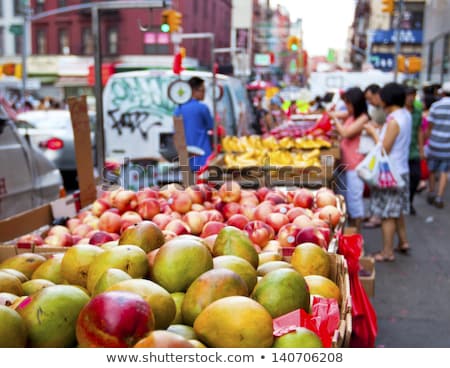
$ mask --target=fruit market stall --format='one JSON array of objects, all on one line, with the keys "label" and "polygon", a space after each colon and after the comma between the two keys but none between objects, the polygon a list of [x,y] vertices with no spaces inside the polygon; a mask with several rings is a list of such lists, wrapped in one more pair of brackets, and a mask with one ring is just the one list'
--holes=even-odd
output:
[{"label": "fruit market stall", "polygon": [[[99,346],[161,346],[162,341],[196,346],[223,347],[288,347],[292,338],[282,338],[286,333],[294,335],[307,333],[317,345],[343,346],[351,329],[351,301],[345,260],[341,255],[327,253],[330,232],[343,214],[330,203],[334,195],[328,188],[314,193],[301,188],[291,194],[263,187],[258,191],[242,189],[237,183],[228,183],[218,190],[205,185],[192,186],[184,190],[171,186],[157,190],[147,188],[137,192],[121,189],[102,193],[94,203],[58,225],[51,225],[43,232],[28,234],[1,249],[0,277],[2,309],[12,309],[25,328],[20,345],[38,347]],[[104,332],[96,322],[105,311],[99,306],[106,305],[110,311],[116,308],[119,298],[126,298],[129,315],[143,328],[130,332],[130,336],[110,336],[103,340]],[[34,313],[38,308],[52,310],[53,320],[44,318],[37,325]],[[297,328],[280,325],[289,313],[296,313]],[[65,336],[52,327],[60,318],[64,323]],[[260,328],[254,331],[248,324],[248,315]],[[223,336],[238,336],[243,333],[245,329],[246,337],[242,342],[238,338],[227,339]],[[6,249],[18,251],[19,255],[4,257]],[[222,332],[218,339],[210,334],[211,328]],[[293,252],[288,256],[281,243],[288,245]],[[333,327],[333,331],[323,329],[326,324]],[[231,321],[242,319],[238,326]],[[322,298],[310,298],[311,293]],[[31,248],[25,250],[27,240]],[[297,239],[292,244],[289,237]]]}]

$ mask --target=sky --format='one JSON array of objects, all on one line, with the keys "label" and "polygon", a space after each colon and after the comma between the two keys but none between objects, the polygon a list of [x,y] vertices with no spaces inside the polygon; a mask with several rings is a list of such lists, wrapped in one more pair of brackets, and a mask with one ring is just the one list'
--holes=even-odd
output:
[{"label": "sky", "polygon": [[303,46],[308,52],[310,56],[323,55],[327,55],[328,48],[345,49],[349,26],[353,23],[354,14],[355,0],[271,0],[271,5],[275,7],[277,3],[287,8],[290,14],[291,23],[301,17],[303,25]]}]

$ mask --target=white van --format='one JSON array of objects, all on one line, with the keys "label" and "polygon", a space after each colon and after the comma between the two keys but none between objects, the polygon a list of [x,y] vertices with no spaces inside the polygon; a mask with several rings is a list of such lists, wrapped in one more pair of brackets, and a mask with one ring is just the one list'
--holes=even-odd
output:
[{"label": "white van", "polygon": [[[105,87],[103,96],[104,112],[105,158],[121,163],[125,158],[131,160],[148,159],[163,160],[161,151],[174,134],[173,119],[173,113],[176,107],[174,103],[168,98],[168,85],[179,77],[168,70],[150,70],[119,73],[112,76]],[[227,135],[239,135],[244,133],[250,122],[252,112],[243,83],[238,79],[224,75],[216,74],[216,83],[223,88],[223,96],[216,104],[217,119],[226,130]],[[205,102],[212,113],[212,76],[211,72],[191,71],[184,71],[180,74],[182,79],[187,80],[193,76],[197,76],[205,80],[206,90]]]}]

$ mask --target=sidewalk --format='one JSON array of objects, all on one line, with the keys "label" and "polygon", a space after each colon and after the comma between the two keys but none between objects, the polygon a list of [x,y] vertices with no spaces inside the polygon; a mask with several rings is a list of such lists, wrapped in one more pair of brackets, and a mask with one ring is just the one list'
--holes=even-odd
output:
[{"label": "sidewalk", "polygon": [[[418,215],[406,217],[408,237],[411,248],[409,255],[396,254],[396,262],[376,263],[375,295],[372,299],[378,318],[378,336],[376,344],[379,347],[400,347],[405,348],[422,347],[450,347],[450,211],[450,194],[448,189],[445,200],[446,206],[443,210],[426,204],[426,192],[417,195],[414,202]],[[381,249],[381,229],[363,229],[366,254],[375,253]]]}]

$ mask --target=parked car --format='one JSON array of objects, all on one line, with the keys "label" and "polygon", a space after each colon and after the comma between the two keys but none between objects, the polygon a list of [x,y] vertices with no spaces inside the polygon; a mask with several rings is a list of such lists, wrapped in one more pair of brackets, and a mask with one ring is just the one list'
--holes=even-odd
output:
[{"label": "parked car", "polygon": [[[18,114],[16,124],[21,135],[30,141],[33,146],[37,148],[60,170],[64,180],[65,187],[71,189],[76,188],[76,164],[73,132],[69,110],[34,110]],[[95,113],[89,112],[91,130],[92,154],[95,161]]]},{"label": "parked car", "polygon": [[59,197],[62,186],[62,178],[60,173],[53,163],[48,160],[41,152],[28,143],[26,139],[20,135],[15,126],[13,121],[7,118],[4,113],[4,109],[0,107],[0,219],[3,219],[52,201]]}]

